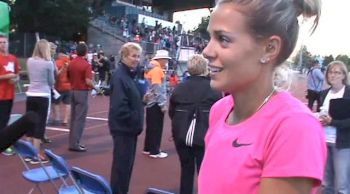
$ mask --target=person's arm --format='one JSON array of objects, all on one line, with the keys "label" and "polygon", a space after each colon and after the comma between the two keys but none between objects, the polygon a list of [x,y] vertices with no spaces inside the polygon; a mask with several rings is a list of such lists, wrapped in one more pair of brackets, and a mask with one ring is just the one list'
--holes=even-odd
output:
[{"label": "person's arm", "polygon": [[315,71],[316,75],[315,77],[321,82],[324,81],[325,77],[323,73],[320,69],[317,69],[317,71]]},{"label": "person's arm", "polygon": [[175,104],[173,100],[174,93],[173,93],[170,98],[169,103],[169,107],[168,114],[171,120],[173,118],[175,111]]},{"label": "person's arm", "polygon": [[56,65],[58,66],[56,66],[57,70],[57,75],[59,75],[66,71],[68,66],[68,62],[66,62],[61,66]]},{"label": "person's arm", "polygon": [[95,87],[93,82],[92,79],[88,78],[86,78],[85,81],[88,86],[92,88],[94,88]]},{"label": "person's arm", "polygon": [[328,125],[333,126],[340,130],[342,129],[346,129],[350,128],[350,118],[345,119],[341,120],[336,120],[331,117],[332,116],[327,115],[323,115],[320,117],[320,121],[323,126]]},{"label": "person's arm", "polygon": [[259,194],[282,194],[280,193],[287,194],[310,194],[312,189],[313,183],[314,185],[313,179],[305,178],[299,177],[301,178],[263,178],[260,185],[260,189]]},{"label": "person's arm", "polygon": [[14,73],[8,73],[10,74],[0,75],[0,80],[7,80],[12,79],[17,77],[18,76]]},{"label": "person's arm", "polygon": [[130,98],[127,93],[128,89],[123,82],[123,79],[121,78],[117,75],[113,75],[111,82],[112,88],[110,96],[110,107],[111,107],[110,111],[112,111],[118,120],[126,120],[131,119],[133,115],[135,115],[136,110],[131,109],[130,104]]},{"label": "person's arm", "polygon": [[88,65],[88,66],[85,71],[85,82],[87,85],[88,86],[92,88],[95,88],[92,77],[92,70],[91,65]]},{"label": "person's arm", "polygon": [[2,71],[0,68],[0,74],[3,74],[1,75],[0,76],[0,80],[7,80],[11,81],[12,79],[16,79],[19,74],[20,68],[20,66],[18,61],[15,57],[14,63],[15,67],[14,65],[14,72],[12,73],[5,73],[7,72],[3,69]]},{"label": "person's arm", "polygon": [[54,72],[55,64],[54,66],[53,62],[49,62],[48,75],[48,85],[51,87],[53,87],[55,83],[55,79]]}]

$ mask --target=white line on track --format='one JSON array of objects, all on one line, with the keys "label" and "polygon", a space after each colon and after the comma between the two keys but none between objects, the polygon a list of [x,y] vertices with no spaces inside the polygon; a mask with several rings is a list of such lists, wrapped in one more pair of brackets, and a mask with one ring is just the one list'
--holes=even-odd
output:
[{"label": "white line on track", "polygon": [[56,131],[69,132],[69,129],[60,128],[50,127],[46,127],[46,129]]},{"label": "white line on track", "polygon": [[86,117],[87,119],[96,120],[104,121],[108,121],[108,119],[106,118],[92,117]]},{"label": "white line on track", "polygon": [[[69,129],[63,128],[51,127],[47,126],[46,129],[55,131],[68,132],[69,132]],[[107,118],[91,117],[86,117],[87,119],[96,120],[104,121],[108,121],[108,119]],[[86,128],[86,129],[91,128],[98,127],[106,125],[107,124],[102,124],[104,125],[91,126]]]}]

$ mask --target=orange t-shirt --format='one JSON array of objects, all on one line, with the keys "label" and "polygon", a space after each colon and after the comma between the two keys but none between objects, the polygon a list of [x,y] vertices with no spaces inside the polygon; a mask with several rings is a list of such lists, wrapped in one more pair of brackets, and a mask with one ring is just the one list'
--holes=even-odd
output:
[{"label": "orange t-shirt", "polygon": [[[20,70],[20,66],[18,61],[16,57],[14,55],[8,54],[10,55],[0,55],[0,76],[12,73],[18,74]],[[15,86],[12,82],[11,84],[8,79],[3,79],[5,80],[0,80],[0,100],[13,100],[15,95]]]},{"label": "orange t-shirt", "polygon": [[70,61],[68,56],[64,56],[60,57],[55,61],[58,71],[61,71],[62,68],[62,71],[57,77],[55,88],[58,90],[56,91],[70,91],[71,89],[71,85],[68,78],[68,74],[67,71],[68,67],[64,68],[66,62],[68,65]]},{"label": "orange t-shirt", "polygon": [[159,62],[155,60],[152,60],[150,63],[154,66],[151,70],[145,73],[145,78],[150,81],[151,85],[156,84],[162,84],[165,75],[161,66]]}]

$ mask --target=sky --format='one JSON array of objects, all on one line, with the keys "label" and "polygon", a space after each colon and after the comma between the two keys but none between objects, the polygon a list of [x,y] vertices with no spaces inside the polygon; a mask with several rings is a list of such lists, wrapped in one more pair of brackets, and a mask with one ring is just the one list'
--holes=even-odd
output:
[{"label": "sky", "polygon": [[[350,56],[350,26],[348,22],[350,18],[350,0],[322,0],[322,12],[320,20],[319,25],[314,33],[310,36],[311,21],[306,21],[301,24],[298,43],[297,44],[296,50],[300,49],[301,45],[305,45],[310,52],[314,55],[319,55],[324,56],[332,54],[335,58],[339,54],[345,54]],[[191,30],[196,27],[201,22],[201,18],[209,15],[209,9],[199,9],[195,10],[179,12],[174,13],[174,21],[180,21],[183,25],[185,30]]]}]

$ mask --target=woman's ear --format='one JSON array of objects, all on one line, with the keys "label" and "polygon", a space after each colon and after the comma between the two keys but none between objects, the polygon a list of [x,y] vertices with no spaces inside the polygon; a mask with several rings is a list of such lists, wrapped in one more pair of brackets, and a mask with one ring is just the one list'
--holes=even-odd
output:
[{"label": "woman's ear", "polygon": [[264,64],[272,61],[276,61],[281,51],[282,43],[281,37],[274,35],[270,37],[263,43],[264,51],[264,53],[260,60],[260,63]]}]

